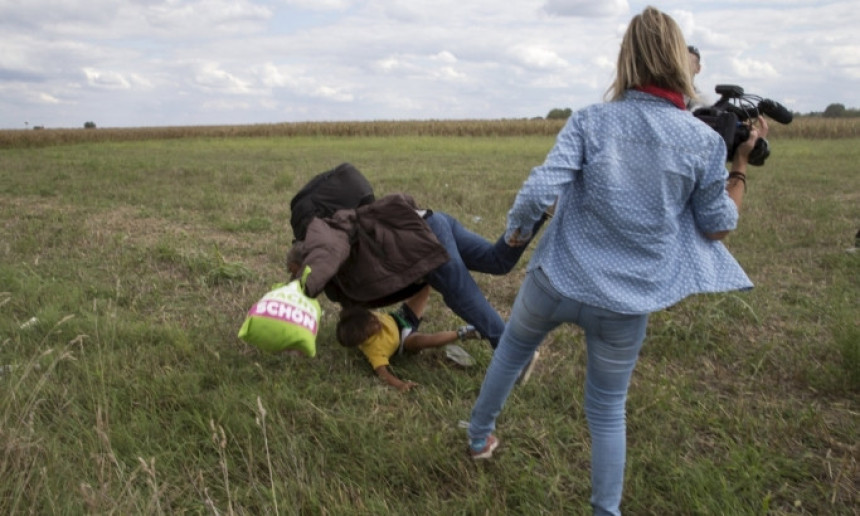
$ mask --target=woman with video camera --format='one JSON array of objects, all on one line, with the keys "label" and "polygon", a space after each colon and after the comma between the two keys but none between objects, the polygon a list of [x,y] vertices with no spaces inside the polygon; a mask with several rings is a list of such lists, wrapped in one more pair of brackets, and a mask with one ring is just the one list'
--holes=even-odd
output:
[{"label": "woman with video camera", "polygon": [[649,313],[671,306],[691,294],[748,289],[753,284],[720,240],[735,228],[744,193],[748,156],[758,136],[765,136],[768,128],[762,118],[736,153],[728,178],[725,166],[726,146],[719,134],[685,110],[684,96],[694,96],[687,46],[677,23],[669,16],[650,6],[632,20],[624,35],[617,62],[616,79],[607,93],[608,102],[587,107],[571,115],[544,163],[531,171],[508,214],[506,236],[511,246],[531,236],[530,227],[555,202],[555,214],[535,250],[505,330],[488,369],[468,424],[469,449],[472,459],[489,459],[500,442],[493,434],[495,422],[519,374],[547,334],[562,323],[574,323],[584,328],[587,353],[584,407],[591,439],[591,504],[595,514],[619,515],[626,456],[626,400],[630,379],[644,339]]}]

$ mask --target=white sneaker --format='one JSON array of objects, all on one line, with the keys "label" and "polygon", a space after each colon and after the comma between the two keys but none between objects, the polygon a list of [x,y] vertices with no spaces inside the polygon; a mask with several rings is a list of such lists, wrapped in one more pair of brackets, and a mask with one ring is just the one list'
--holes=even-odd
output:
[{"label": "white sneaker", "polygon": [[456,344],[449,344],[444,346],[446,357],[461,366],[466,367],[473,366],[476,362],[474,358],[464,349],[460,346]]}]

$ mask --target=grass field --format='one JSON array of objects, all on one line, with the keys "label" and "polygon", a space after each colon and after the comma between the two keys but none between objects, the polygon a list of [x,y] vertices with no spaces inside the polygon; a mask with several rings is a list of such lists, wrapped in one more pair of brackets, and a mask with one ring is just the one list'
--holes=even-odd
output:
[{"label": "grass field", "polygon": [[[527,134],[463,136],[399,134],[362,136],[182,133],[169,138],[108,138],[71,144],[6,140],[0,151],[0,514],[588,514],[589,446],[583,411],[583,337],[575,328],[560,329],[549,337],[531,382],[516,389],[498,423],[503,446],[492,461],[475,465],[465,454],[465,433],[456,423],[467,417],[492,354],[485,342],[466,343],[479,364],[463,370],[433,351],[394,362],[396,374],[421,386],[404,395],[376,380],[362,356],[338,346],[333,337],[335,309],[328,301],[315,359],[263,354],[235,338],[247,309],[273,284],[284,279],[283,257],[290,242],[288,199],[308,178],[347,160],[369,176],[378,195],[404,190],[424,206],[448,212],[490,239],[498,235],[515,192],[532,166],[539,164],[553,143],[552,130]],[[627,480],[623,507],[627,514],[831,514],[858,515],[858,420],[860,384],[860,251],[849,252],[860,224],[860,138],[850,132],[847,138],[774,137],[767,166],[752,170],[739,229],[726,242],[757,286],[752,292],[693,297],[654,315],[630,393]],[[506,315],[523,276],[525,259],[510,276],[477,278],[492,302]],[[462,323],[434,296],[424,324],[427,330],[454,328]]]}]

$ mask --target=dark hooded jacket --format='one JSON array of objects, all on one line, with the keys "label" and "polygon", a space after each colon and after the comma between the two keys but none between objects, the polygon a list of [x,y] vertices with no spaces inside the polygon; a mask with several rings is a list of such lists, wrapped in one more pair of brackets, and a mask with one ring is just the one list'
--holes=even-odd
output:
[{"label": "dark hooded jacket", "polygon": [[305,285],[305,292],[314,298],[324,291],[330,300],[346,305],[361,305],[369,307],[386,306],[405,299],[422,288],[427,274],[448,261],[449,255],[419,213],[412,197],[405,194],[392,194],[356,209],[338,210],[332,217],[324,219],[314,218],[308,226],[305,238],[303,264],[312,267]]}]

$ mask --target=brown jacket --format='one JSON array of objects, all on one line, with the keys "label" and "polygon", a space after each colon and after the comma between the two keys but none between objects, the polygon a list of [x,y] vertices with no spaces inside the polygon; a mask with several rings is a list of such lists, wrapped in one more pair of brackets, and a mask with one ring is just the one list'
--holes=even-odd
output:
[{"label": "brown jacket", "polygon": [[339,210],[331,218],[323,219],[316,218],[309,224],[304,243],[303,267],[308,264],[312,269],[305,286],[306,293],[314,298],[324,290],[328,298],[345,305],[357,304],[371,307],[385,306],[404,299],[424,286],[424,276],[449,260],[449,255],[417,211],[413,197],[403,194],[393,194],[381,198],[370,204],[351,210]]}]

